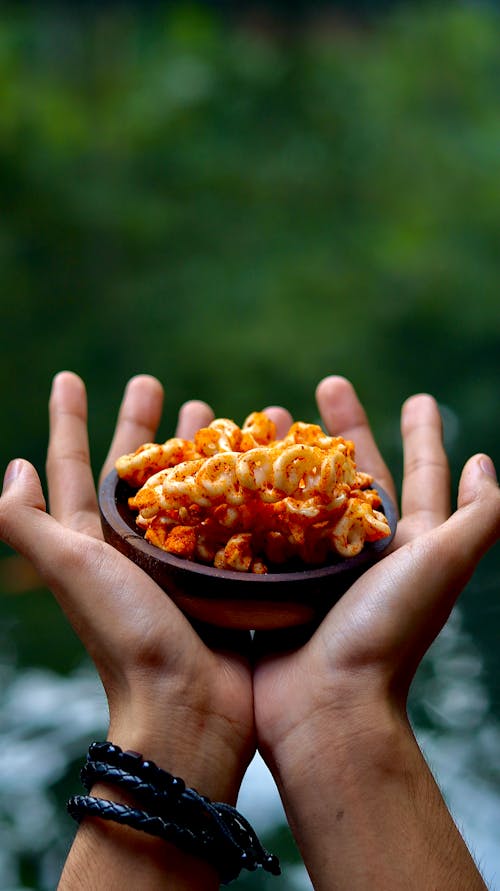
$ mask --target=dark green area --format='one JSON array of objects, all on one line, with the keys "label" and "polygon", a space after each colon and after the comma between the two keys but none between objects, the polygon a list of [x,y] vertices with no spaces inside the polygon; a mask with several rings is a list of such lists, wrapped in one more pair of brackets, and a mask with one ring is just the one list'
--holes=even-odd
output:
[{"label": "dark green area", "polygon": [[[166,386],[165,418],[159,437],[170,435],[180,403],[192,396],[210,401],[216,413],[242,420],[252,409],[282,402],[303,420],[315,420],[314,384],[333,371],[350,377],[366,405],[382,448],[399,480],[401,467],[398,419],[401,402],[414,391],[430,390],[442,404],[455,486],[465,458],[479,450],[498,458],[500,155],[500,16],[489,5],[410,5],[382,14],[368,28],[332,15],[320,28],[312,23],[290,33],[228,23],[207,7],[158,3],[144,15],[132,7],[51,10],[35,4],[5,8],[0,17],[0,185],[2,193],[0,371],[3,414],[0,460],[23,455],[43,469],[47,433],[46,406],[51,376],[62,367],[78,371],[88,384],[91,439],[96,472],[105,455],[123,386],[132,374],[144,371],[157,375]],[[81,647],[46,591],[15,597],[5,593],[1,608],[4,637],[20,665],[43,664],[67,672],[81,659]],[[498,553],[487,557],[463,598],[466,623],[481,648],[493,711],[500,717]]]}]

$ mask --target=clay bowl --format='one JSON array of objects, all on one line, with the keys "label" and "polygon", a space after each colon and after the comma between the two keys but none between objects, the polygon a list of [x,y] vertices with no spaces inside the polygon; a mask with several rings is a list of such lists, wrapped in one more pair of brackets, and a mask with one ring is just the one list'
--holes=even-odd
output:
[{"label": "clay bowl", "polygon": [[357,578],[382,556],[394,536],[397,523],[396,509],[386,492],[375,482],[382,499],[382,507],[391,528],[391,536],[367,545],[359,555],[346,559],[341,558],[319,568],[286,565],[263,576],[219,569],[177,557],[161,550],[145,540],[135,524],[135,513],[128,508],[128,498],[133,492],[113,470],[103,482],[98,495],[104,539],[137,564],[166,592],[185,614],[196,620],[226,628],[265,630],[305,625],[327,611]]}]

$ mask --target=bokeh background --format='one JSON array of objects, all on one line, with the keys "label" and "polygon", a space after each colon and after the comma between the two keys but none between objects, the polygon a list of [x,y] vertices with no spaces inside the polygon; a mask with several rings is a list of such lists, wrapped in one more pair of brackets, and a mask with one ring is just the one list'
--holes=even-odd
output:
[{"label": "bokeh background", "polygon": [[[206,399],[219,414],[241,420],[253,409],[281,402],[302,420],[317,420],[313,396],[316,381],[332,371],[350,377],[365,403],[385,455],[400,481],[399,409],[410,393],[430,390],[441,404],[454,484],[468,455],[484,450],[498,460],[500,221],[500,8],[496,3],[218,3],[3,3],[0,15],[0,302],[1,463],[21,454],[43,469],[47,435],[47,401],[51,378],[62,367],[81,373],[88,385],[93,463],[97,472],[107,449],[123,387],[132,374],[145,371],[158,376],[166,386],[165,418],[159,437],[171,435],[179,403],[190,397]],[[99,682],[52,597],[5,546],[0,552],[0,878],[2,891],[52,890],[73,831],[63,803],[78,787],[78,767],[90,739],[103,734],[105,711]],[[500,562],[498,550],[486,557],[417,676],[410,701],[416,734],[492,889],[500,889]],[[268,776],[257,758],[239,803],[286,867],[282,880],[242,876],[234,888],[310,888]]]}]

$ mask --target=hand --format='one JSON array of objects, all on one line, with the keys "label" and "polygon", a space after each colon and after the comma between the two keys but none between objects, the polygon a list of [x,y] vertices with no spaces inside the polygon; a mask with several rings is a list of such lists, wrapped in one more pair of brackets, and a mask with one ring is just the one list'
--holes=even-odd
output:
[{"label": "hand", "polygon": [[[110,714],[109,738],[124,748],[138,750],[213,799],[234,803],[242,777],[254,751],[254,735],[251,675],[246,657],[228,649],[235,641],[214,632],[208,647],[172,602],[143,571],[103,541],[89,457],[86,421],[86,397],[83,382],[73,373],[63,372],[55,378],[50,401],[50,437],[47,465],[50,514],[46,512],[40,481],[32,465],[20,458],[9,465],[0,504],[0,537],[32,562],[47,586],[52,590],[95,663],[106,691]],[[152,377],[140,376],[132,379],[125,392],[114,437],[102,474],[111,470],[117,457],[154,438],[162,407],[162,388]],[[181,408],[176,434],[188,438],[214,417],[206,404],[192,401]],[[247,643],[239,639],[243,651]]]},{"label": "hand", "polygon": [[[442,443],[441,422],[437,405],[429,395],[417,395],[404,403],[401,422],[404,450],[402,516],[391,552],[362,576],[335,605],[309,639],[298,633],[262,634],[254,639],[261,653],[254,670],[254,698],[258,745],[278,784],[287,815],[316,888],[356,891],[401,888],[437,888],[441,891],[485,888],[416,745],[406,715],[407,692],[420,660],[444,624],[458,596],[484,553],[500,535],[500,495],[490,458],[477,454],[464,466],[458,492],[458,509],[449,517],[449,471]],[[341,377],[323,379],[317,390],[318,405],[328,432],[355,440],[358,468],[370,473],[395,498],[394,484],[377,448],[363,410],[351,385]],[[271,410],[279,425],[290,423],[282,409]]]},{"label": "hand", "polygon": [[[256,668],[254,688],[259,744],[269,754],[294,726],[308,720],[320,705],[321,695],[331,702],[332,690],[346,683],[350,695],[371,695],[376,689],[404,709],[408,689],[419,661],[443,625],[460,591],[472,574],[483,553],[499,536],[500,496],[489,458],[475,455],[465,466],[460,483],[457,512],[449,518],[449,469],[442,443],[441,419],[434,399],[426,394],[410,397],[401,410],[405,461],[401,518],[391,553],[361,577],[330,612],[311,638],[302,646],[273,656],[271,647],[279,643],[279,635],[261,640],[261,649],[269,653]],[[366,416],[349,381],[332,376],[322,381],[317,388],[317,401],[325,425],[330,434],[355,440],[357,467],[372,474],[396,501],[394,482],[376,446]],[[291,421],[282,408],[268,410],[280,427]],[[282,635],[287,643],[293,636]],[[353,688],[354,677],[359,690]]]}]

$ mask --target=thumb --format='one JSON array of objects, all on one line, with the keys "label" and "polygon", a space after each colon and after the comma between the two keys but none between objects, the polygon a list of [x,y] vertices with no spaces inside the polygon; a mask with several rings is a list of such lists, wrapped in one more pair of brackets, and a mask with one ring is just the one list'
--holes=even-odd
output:
[{"label": "thumb", "polygon": [[458,506],[462,507],[480,498],[489,489],[493,492],[498,487],[496,471],[493,462],[489,456],[485,454],[477,454],[468,460],[463,469],[459,485],[458,502]]},{"label": "thumb", "polygon": [[385,652],[391,669],[399,673],[404,662],[407,670],[401,675],[405,683],[412,678],[419,661],[444,624],[459,594],[471,577],[482,557],[500,536],[500,493],[490,459],[483,455],[476,455],[468,461],[463,470],[459,488],[458,510],[441,525],[424,533],[392,553],[367,572],[338,603],[332,612],[332,616],[342,616],[342,611],[355,616],[356,598],[360,602],[366,617],[366,605],[370,603],[371,623],[371,637],[367,650],[372,661],[378,661]]},{"label": "thumb", "polygon": [[2,497],[7,494],[10,490],[17,489],[16,497],[19,499],[22,493],[24,497],[22,499],[24,503],[42,510],[46,510],[46,505],[39,477],[34,467],[28,461],[19,458],[11,461],[8,465],[5,472],[3,484]]},{"label": "thumb", "polygon": [[458,514],[470,514],[470,520],[468,542],[464,540],[464,546],[472,552],[478,551],[474,555],[476,561],[500,538],[500,494],[494,465],[490,457],[484,454],[477,454],[468,460],[462,472],[458,493]]},{"label": "thumb", "polygon": [[6,468],[0,500],[0,539],[16,550],[28,556],[28,540],[33,537],[33,523],[39,522],[46,510],[46,504],[39,477],[34,467],[27,461],[23,459],[13,459]]}]

